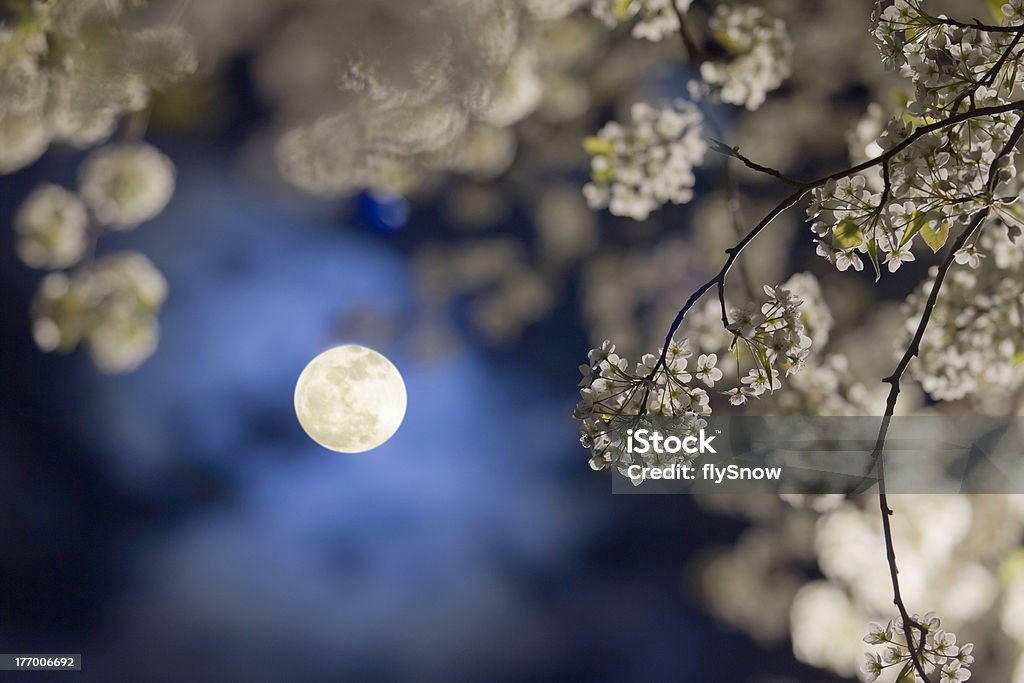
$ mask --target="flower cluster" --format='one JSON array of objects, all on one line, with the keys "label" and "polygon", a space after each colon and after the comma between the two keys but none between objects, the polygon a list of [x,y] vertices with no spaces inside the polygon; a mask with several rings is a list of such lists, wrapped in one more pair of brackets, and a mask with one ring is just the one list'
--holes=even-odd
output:
[{"label": "flower cluster", "polygon": [[633,37],[654,41],[658,41],[680,29],[679,19],[675,11],[686,12],[692,0],[592,0],[591,9],[594,15],[611,29],[621,23],[637,18],[632,30]]},{"label": "flower cluster", "polygon": [[70,276],[62,272],[53,272],[44,277],[33,304],[33,335],[38,346],[45,351],[71,352],[80,342],[85,342],[96,365],[104,372],[116,373],[131,371],[152,354],[157,344],[157,315],[167,293],[166,281],[150,261],[139,253],[125,252],[104,257],[78,270]]},{"label": "flower cluster", "polygon": [[[590,352],[587,364],[581,365],[581,397],[573,416],[581,422],[581,444],[592,452],[591,466],[596,470],[612,466],[622,468],[633,463],[631,455],[623,451],[623,442],[626,428],[652,416],[698,418],[712,413],[708,391],[724,378],[717,353],[700,353],[694,365],[689,364],[693,355],[687,338],[669,343],[662,356],[646,353],[632,370],[629,360],[615,353],[615,346],[608,341]],[[736,360],[738,384],[723,393],[733,405],[741,405],[749,399],[772,393],[781,387],[780,370],[787,376],[801,368],[810,350],[811,340],[806,334],[800,311],[800,301],[784,286],[765,286],[768,302],[735,311],[729,329],[735,339],[732,348]],[[696,418],[681,422],[683,431],[698,429],[702,426]],[[747,356],[751,367],[745,375],[740,375],[741,356]]]},{"label": "flower cluster", "polygon": [[[932,16],[924,9],[921,0],[898,0],[878,14],[873,30],[874,36],[885,64],[912,80],[915,88],[914,97],[907,105],[908,114],[919,117],[937,119],[973,106],[985,106],[1009,100],[1012,93],[1024,80],[1020,67],[1024,65],[1024,58],[1012,32],[988,31],[948,22],[944,16]],[[1023,5],[1020,1],[1002,5],[1003,25],[1021,23]]]},{"label": "flower cluster", "polygon": [[0,173],[11,173],[37,160],[53,140],[85,148],[109,138],[121,114],[142,111],[148,104],[152,90],[189,74],[197,67],[193,47],[180,28],[129,28],[122,19],[127,13],[121,1],[96,3],[17,2],[10,23],[0,24],[0,92],[5,93],[0,104]]},{"label": "flower cluster", "polygon": [[[56,271],[74,267],[84,260],[103,229],[126,231],[160,214],[173,193],[175,174],[172,162],[155,148],[142,143],[103,146],[87,156],[80,169],[80,185],[78,194],[54,184],[43,184],[25,199],[14,219],[17,255],[30,267]],[[138,253],[128,252],[93,263],[83,263],[75,273],[52,272],[43,279],[33,307],[34,335],[38,347],[45,351],[70,351],[86,338],[96,364],[105,372],[125,372],[133,369],[154,351],[156,340],[155,314],[165,297],[166,283],[152,264]]]},{"label": "flower cluster", "polygon": [[755,366],[740,381],[740,385],[727,392],[732,405],[742,405],[751,397],[758,397],[765,393],[781,388],[780,369],[788,376],[802,368],[810,352],[812,341],[806,332],[800,307],[802,302],[792,291],[782,286],[771,287],[766,285],[764,289],[769,301],[760,305],[752,304],[732,312],[729,329],[735,338],[734,348],[738,357],[744,348]]},{"label": "flower cluster", "polygon": [[[912,374],[934,399],[954,400],[980,393],[1007,396],[1024,384],[1024,291],[1020,288],[1024,275],[1024,253],[1019,242],[1015,245],[1001,226],[990,223],[975,243],[966,247],[955,255],[959,265],[951,270],[932,314],[932,320],[922,339],[919,361],[910,367]],[[934,271],[932,277],[909,299],[907,340],[916,328],[934,278]]]},{"label": "flower cluster", "polygon": [[591,157],[591,182],[585,186],[584,193],[591,208],[608,208],[613,214],[643,220],[654,210],[666,203],[686,203],[692,199],[695,180],[693,168],[703,162],[707,146],[703,138],[703,116],[696,106],[684,100],[676,100],[673,106],[654,107],[644,102],[634,104],[631,111],[631,121],[628,127],[611,121],[594,136],[586,139],[585,146]]},{"label": "flower cluster", "polygon": [[[970,666],[974,660],[972,642],[957,646],[956,635],[941,628],[940,619],[933,613],[928,613],[923,618],[917,615],[911,617],[912,621],[926,629],[923,648],[918,649],[918,640],[914,642],[915,652],[925,673],[939,672],[940,683],[956,683],[968,680],[971,676]],[[876,652],[866,652],[862,670],[865,680],[870,683],[878,679],[882,672],[891,667],[902,665],[901,680],[915,669],[904,633],[903,619],[898,617],[883,625],[873,621],[864,639],[865,643],[886,647],[881,655]],[[914,681],[920,681],[920,674],[913,673]],[[918,633],[917,626],[912,626],[915,639]]]},{"label": "flower cluster", "polygon": [[[883,156],[872,170],[831,181],[816,190],[809,212],[818,241],[818,252],[842,270],[864,268],[863,258],[869,258],[878,277],[883,267],[892,273],[914,258],[913,249],[918,237],[935,252],[946,243],[952,226],[965,223],[983,207],[1020,229],[1019,183],[1014,162],[1016,149],[1006,147],[1020,114],[1015,112],[973,117],[930,131],[896,153],[886,152],[909,137],[916,125],[939,121],[972,108],[1005,104],[1024,86],[1024,54],[1013,31],[989,31],[928,14],[918,0],[900,0],[879,13],[873,30],[885,62],[912,80],[915,89],[903,115],[891,120],[876,142],[860,141]],[[1003,5],[1004,23],[1019,22],[1022,6],[1020,2]]]},{"label": "flower cluster", "polygon": [[729,55],[726,59],[705,61],[701,66],[701,77],[714,95],[723,102],[744,106],[750,110],[757,109],[765,100],[767,92],[778,88],[789,75],[793,46],[782,20],[770,17],[761,8],[753,6],[734,6],[719,4],[709,22],[714,37]]},{"label": "flower cluster", "polygon": [[[880,188],[865,175],[859,173],[829,181],[815,190],[808,211],[819,252],[841,271],[851,268],[863,270],[865,258],[870,260],[878,277],[883,267],[895,273],[903,263],[915,260],[913,249],[918,237],[935,253],[945,245],[953,226],[966,224],[977,211],[986,208],[1019,225],[1017,183],[1013,149],[1000,156],[1018,118],[1014,113],[973,118],[923,136],[888,159],[887,176]],[[908,133],[901,125],[891,123],[879,143],[890,146]]]}]

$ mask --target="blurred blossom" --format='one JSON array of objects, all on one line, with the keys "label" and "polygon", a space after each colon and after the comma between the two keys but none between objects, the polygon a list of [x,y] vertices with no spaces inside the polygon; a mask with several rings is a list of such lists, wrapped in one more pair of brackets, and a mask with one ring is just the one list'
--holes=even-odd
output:
[{"label": "blurred blossom", "polygon": [[694,196],[693,188],[695,181],[694,168],[703,162],[707,146],[704,138],[703,117],[694,104],[684,100],[676,100],[669,106],[656,107],[641,101],[632,106],[630,122],[623,125],[616,122],[608,123],[593,137],[587,139],[584,144],[591,155],[591,182],[585,186],[584,193],[591,208],[598,209],[607,207],[612,214],[643,220],[654,210],[669,202],[678,204],[689,202]]},{"label": "blurred blossom", "polygon": [[779,87],[790,74],[790,59],[793,48],[783,21],[769,16],[758,6],[731,6],[719,4],[709,22],[710,28],[717,41],[730,55],[726,61],[710,60],[701,64],[701,76],[717,98],[726,103],[742,105],[751,110],[758,108],[765,100],[767,92]]},{"label": "blurred blossom", "polygon": [[157,315],[167,295],[167,282],[147,258],[136,252],[124,252],[106,256],[68,276],[62,273],[51,273],[43,279],[33,305],[33,332],[38,347],[44,351],[68,352],[84,341],[87,345],[94,361],[103,372],[120,373],[133,370],[154,352],[157,341]]},{"label": "blurred blossom", "polygon": [[439,152],[437,161],[440,166],[455,172],[468,175],[476,180],[492,180],[504,173],[513,162],[516,146],[515,135],[508,129],[481,124],[477,124],[466,130],[459,143]]},{"label": "blurred blossom", "polygon": [[789,549],[778,542],[774,534],[755,528],[744,533],[730,552],[718,552],[705,561],[701,569],[701,586],[710,610],[725,623],[741,629],[763,645],[772,645],[785,638],[789,632],[789,608],[800,582],[789,566],[791,561]]},{"label": "blurred blossom", "polygon": [[29,113],[18,113],[8,112],[0,117],[0,173],[9,173],[29,164],[39,158],[46,150],[49,140],[44,122],[36,115]]},{"label": "blurred blossom", "polygon": [[171,160],[150,145],[137,143],[108,146],[95,151],[84,161],[80,171],[81,194],[100,222],[118,230],[129,230],[159,214],[170,200],[174,190],[175,170]]},{"label": "blurred blossom", "polygon": [[88,215],[85,206],[76,195],[57,185],[46,184],[33,191],[24,201],[14,219],[14,225],[18,238],[16,246],[19,257],[28,265],[35,268],[65,268],[78,262],[85,252],[87,244]]},{"label": "blurred blossom", "polygon": [[868,616],[855,607],[842,589],[825,581],[813,581],[801,587],[794,598],[790,614],[790,626],[792,634],[794,654],[803,662],[831,670],[843,676],[852,676],[857,670],[863,658],[863,643],[861,639]]},{"label": "blurred blossom", "polygon": [[623,22],[637,18],[631,31],[634,37],[656,42],[679,30],[680,24],[676,12],[686,12],[690,5],[691,0],[590,0],[593,14],[611,28]]},{"label": "blurred blossom", "polygon": [[4,93],[0,116],[0,173],[10,173],[38,159],[53,140],[88,148],[110,136],[121,114],[143,110],[149,102],[150,92],[193,72],[197,65],[191,39],[178,27],[137,25],[126,20],[135,14],[120,2],[85,2],[25,3],[18,22],[0,27],[0,88]]}]

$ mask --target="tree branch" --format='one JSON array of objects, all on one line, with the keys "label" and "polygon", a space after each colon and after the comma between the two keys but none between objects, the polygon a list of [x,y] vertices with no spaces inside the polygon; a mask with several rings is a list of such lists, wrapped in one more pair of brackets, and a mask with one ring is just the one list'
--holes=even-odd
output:
[{"label": "tree branch", "polygon": [[724,292],[726,278],[743,250],[782,213],[794,205],[810,191],[827,183],[868,169],[880,164],[887,164],[896,155],[926,135],[973,118],[996,115],[1013,111],[1024,112],[1024,100],[1018,100],[1004,104],[967,110],[919,128],[907,137],[878,156],[842,170],[799,185],[797,189],[778,204],[734,246],[726,250],[727,258],[719,272],[693,292],[676,315],[669,328],[659,359],[649,375],[651,379],[665,364],[669,347],[675,334],[689,311],[701,297],[711,289],[717,287],[723,325],[728,330],[729,322]]},{"label": "tree branch", "polygon": [[692,64],[699,69],[700,65],[707,59],[708,55],[696,42],[689,28],[689,25],[684,11],[680,9],[675,0],[670,0],[671,3],[679,22],[680,28],[679,32],[687,55]]},{"label": "tree branch", "polygon": [[[927,627],[912,620],[902,598],[898,576],[898,569],[892,535],[890,518],[894,513],[888,505],[884,469],[884,447],[889,425],[899,397],[901,380],[912,359],[919,355],[921,343],[937,303],[938,295],[947,274],[955,261],[955,256],[979,229],[989,214],[990,208],[986,207],[976,213],[950,248],[935,277],[914,336],[892,374],[882,380],[890,386],[885,409],[872,457],[877,463],[880,508],[885,542],[895,605],[899,612],[903,622],[904,633],[914,668],[925,681],[929,681],[919,657],[927,635]],[[996,186],[1001,161],[1013,148],[1024,133],[1024,115],[1018,120],[1006,143],[990,165],[986,188],[990,197]],[[921,631],[918,646],[914,645],[912,627]]]}]

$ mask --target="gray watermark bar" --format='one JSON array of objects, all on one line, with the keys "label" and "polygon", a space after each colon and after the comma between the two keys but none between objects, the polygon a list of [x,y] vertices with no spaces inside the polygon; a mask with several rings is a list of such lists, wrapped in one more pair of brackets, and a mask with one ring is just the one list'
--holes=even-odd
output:
[{"label": "gray watermark bar", "polygon": [[81,654],[0,654],[0,671],[80,671],[82,667]]},{"label": "gray watermark bar", "polygon": [[734,494],[751,493],[814,495],[870,493],[876,491],[882,466],[888,493],[915,493],[1024,494],[1024,417],[952,416],[902,416],[889,418],[883,447],[876,452],[882,417],[713,416],[706,418],[672,418],[647,416],[617,418],[608,433],[611,443],[606,452],[611,463],[614,493]]}]

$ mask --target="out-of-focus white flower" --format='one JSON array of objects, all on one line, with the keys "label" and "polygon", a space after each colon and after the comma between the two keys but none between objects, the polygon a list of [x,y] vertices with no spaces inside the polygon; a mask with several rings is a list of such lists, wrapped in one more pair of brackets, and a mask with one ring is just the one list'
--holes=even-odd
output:
[{"label": "out-of-focus white flower", "polygon": [[851,602],[844,589],[825,581],[813,581],[804,585],[796,594],[790,612],[790,626],[794,653],[799,660],[812,665],[830,669],[844,676],[851,676],[857,671],[863,658],[861,636],[865,615]]},{"label": "out-of-focus white flower", "polygon": [[104,257],[69,277],[62,273],[52,273],[43,279],[33,305],[33,333],[37,346],[44,351],[70,352],[84,340],[96,365],[106,373],[121,373],[133,370],[154,352],[157,342],[157,314],[167,294],[167,284],[161,273],[141,253],[125,252]]},{"label": "out-of-focus white flower", "polygon": [[544,87],[537,72],[536,58],[533,50],[524,48],[515,54],[507,66],[504,74],[497,84],[492,100],[489,105],[482,113],[483,120],[496,126],[508,126],[521,120],[531,113],[540,103]]},{"label": "out-of-focus white flower", "polygon": [[701,77],[718,99],[724,102],[743,106],[751,110],[757,109],[765,100],[767,92],[778,88],[791,72],[790,61],[793,50],[784,22],[766,15],[761,8],[753,6],[734,6],[719,4],[709,22],[712,31],[717,41],[730,54],[726,60],[706,60],[701,66]]},{"label": "out-of-focus white flower", "polygon": [[120,230],[128,230],[160,214],[172,196],[175,182],[175,170],[171,160],[149,144],[131,143],[104,147],[92,153],[84,162],[80,172],[80,192],[99,222]]},{"label": "out-of-focus white flower", "polygon": [[18,237],[16,248],[19,257],[28,265],[35,268],[65,268],[78,262],[84,253],[87,245],[88,216],[85,206],[76,195],[57,185],[47,184],[33,191],[22,204],[14,218],[14,226]]},{"label": "out-of-focus white flower", "polygon": [[8,112],[0,114],[0,174],[13,172],[37,160],[45,151],[49,143],[50,139],[45,123],[38,114]]},{"label": "out-of-focus white flower", "polygon": [[667,35],[677,32],[680,26],[676,11],[686,12],[692,0],[591,0],[593,14],[612,29],[620,23],[637,18],[631,33],[634,37],[654,41],[660,41]]},{"label": "out-of-focus white flower", "polygon": [[608,123],[597,135],[586,140],[585,147],[591,155],[591,181],[583,190],[591,208],[608,208],[612,214],[643,220],[654,210],[667,202],[686,203],[692,199],[695,180],[693,168],[703,162],[707,146],[703,138],[703,116],[696,106],[686,100],[676,100],[672,106],[655,107],[642,102],[632,105],[630,125],[624,126],[614,122]]}]

